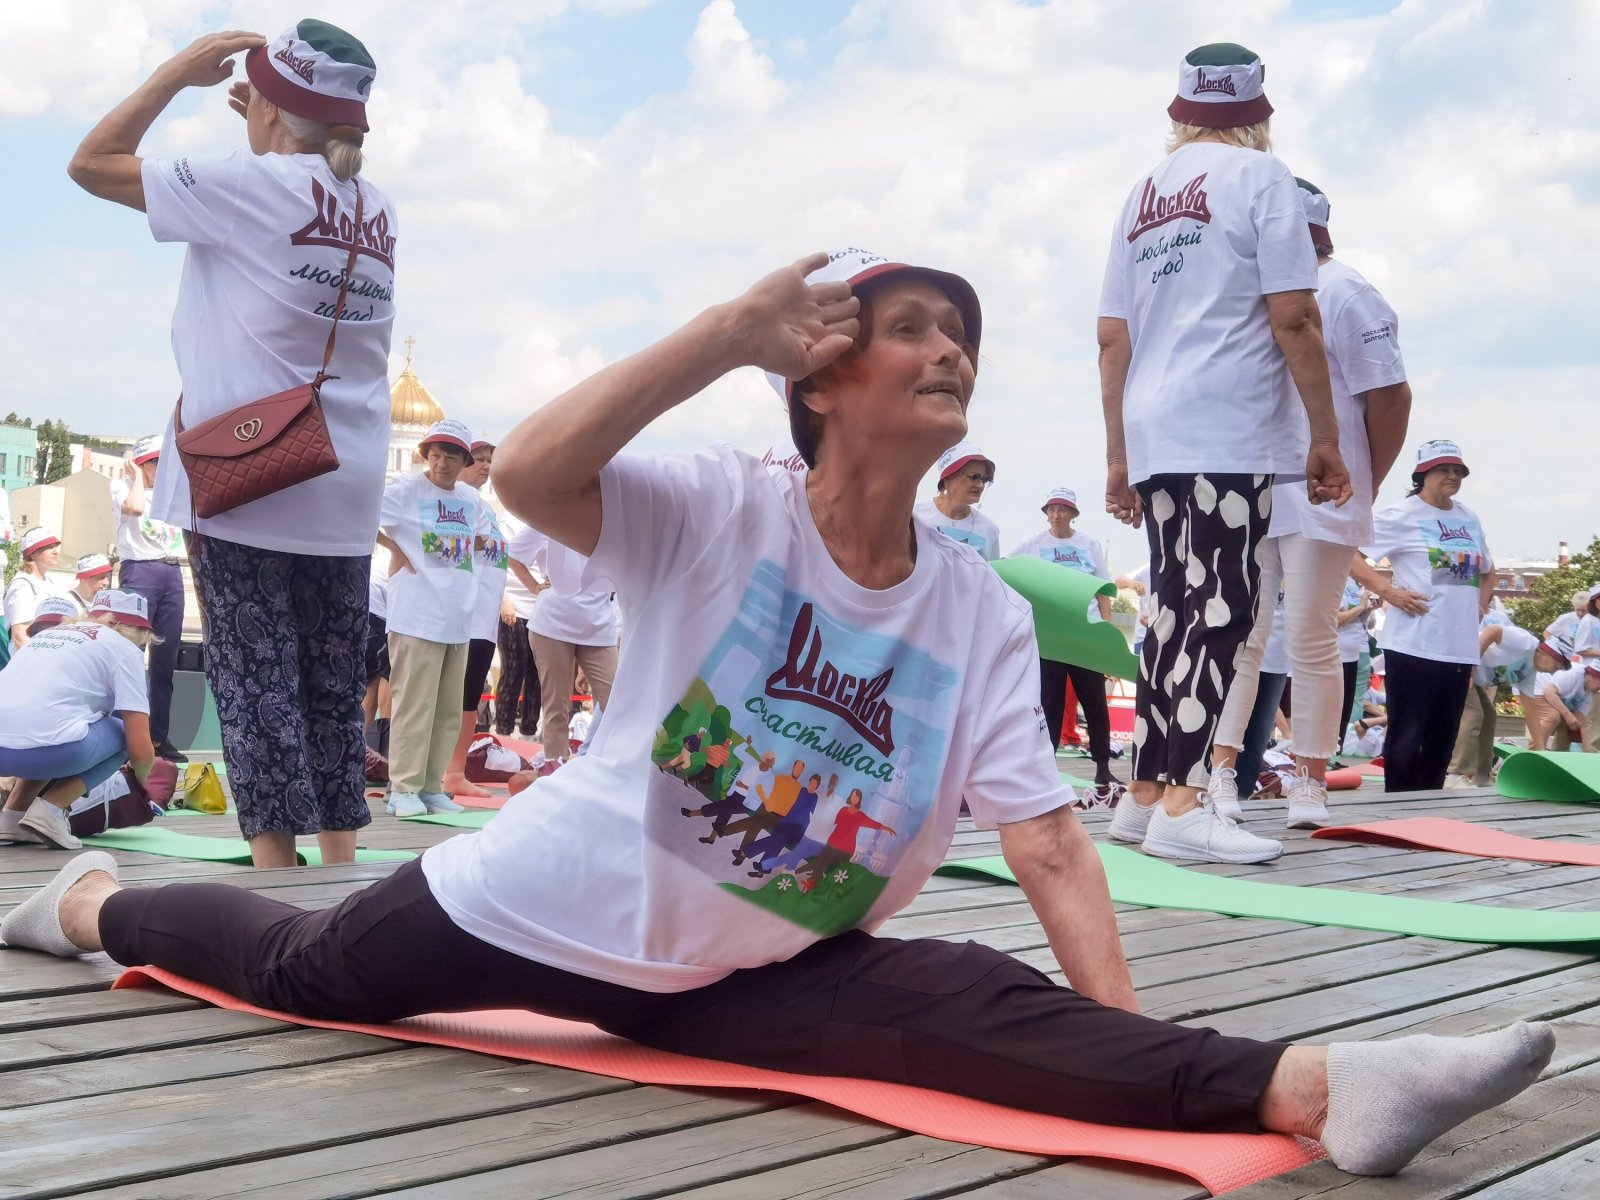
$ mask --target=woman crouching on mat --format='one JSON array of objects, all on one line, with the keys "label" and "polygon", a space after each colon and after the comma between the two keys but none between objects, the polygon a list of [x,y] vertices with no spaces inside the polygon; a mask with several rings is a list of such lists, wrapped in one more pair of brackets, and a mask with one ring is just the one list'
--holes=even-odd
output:
[{"label": "woman crouching on mat", "polygon": [[[332,909],[309,912],[239,889],[203,883],[120,890],[109,855],[87,853],[4,921],[5,941],[66,955],[103,948],[120,963],[157,965],[267,1007],[311,1017],[382,1022],[417,1013],[517,1007],[590,1023],[656,1048],[782,1070],[892,1080],[1058,1115],[1129,1126],[1297,1133],[1319,1139],[1347,1171],[1391,1173],[1443,1130],[1531,1084],[1554,1046],[1549,1026],[1523,1024],[1479,1037],[1293,1048],[1140,1017],[1096,850],[1077,820],[1035,711],[1040,678],[1029,608],[974,555],[911,517],[919,479],[964,434],[982,326],[978,297],[963,278],[850,250],[805,258],[574,388],[522,422],[500,446],[495,486],[508,508],[559,543],[550,559],[557,590],[614,583],[629,627],[611,704],[588,752],[509,803],[484,831],[448,840]],[[950,845],[962,798],[1000,843],[1073,987],[980,944],[876,937],[872,931],[916,896]],[[791,769],[755,784],[751,816],[773,826],[802,802],[812,775],[839,773],[839,793],[861,792],[846,838],[807,827],[798,861],[830,860],[827,869],[749,879],[683,810],[726,795],[743,766],[739,753],[674,770],[673,749],[692,737],[703,747],[779,746]],[[756,458],[725,447],[692,456],[626,457],[620,449],[652,422],[737,367],[765,367],[781,387],[806,472],[767,472]]]},{"label": "woman crouching on mat", "polygon": [[129,591],[99,592],[83,621],[46,623],[50,614],[42,614],[29,630],[29,641],[5,668],[0,693],[0,773],[18,777],[0,815],[0,840],[38,842],[61,849],[78,850],[82,844],[70,831],[67,812],[73,802],[130,761],[142,784],[156,759],[149,729],[149,702],[145,670],[145,649],[153,640],[145,598]]}]

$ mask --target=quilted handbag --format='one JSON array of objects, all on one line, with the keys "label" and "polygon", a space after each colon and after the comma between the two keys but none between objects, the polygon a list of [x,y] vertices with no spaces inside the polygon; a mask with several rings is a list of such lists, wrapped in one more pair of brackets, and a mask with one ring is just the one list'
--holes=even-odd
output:
[{"label": "quilted handbag", "polygon": [[311,382],[234,408],[191,428],[183,426],[181,395],[175,417],[175,442],[189,479],[194,515],[207,519],[338,469],[339,464],[320,401],[320,386],[325,381],[355,264],[360,235],[364,199],[357,181],[357,202],[350,248],[320,370]]}]

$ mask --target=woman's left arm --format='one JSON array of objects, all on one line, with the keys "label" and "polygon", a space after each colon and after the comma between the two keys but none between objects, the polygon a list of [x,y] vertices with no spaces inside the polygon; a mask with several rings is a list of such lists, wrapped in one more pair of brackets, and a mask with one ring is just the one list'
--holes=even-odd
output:
[{"label": "woman's left arm", "polygon": [[264,38],[254,33],[231,31],[202,37],[162,65],[147,80],[94,127],[79,146],[68,167],[69,177],[91,194],[144,212],[146,205],[138,146],[146,132],[179,92],[190,86],[212,86],[228,79],[233,71],[232,55],[266,44]]},{"label": "woman's left arm", "polygon": [[118,714],[123,721],[125,741],[128,753],[128,759],[139,782],[143,783],[148,777],[155,759],[155,751],[150,731],[150,722],[148,714],[129,710]]},{"label": "woman's left arm", "polygon": [[1479,596],[1480,619],[1491,610],[1497,583],[1497,573],[1494,565],[1491,559],[1480,573]]},{"label": "woman's left arm", "polygon": [[1002,853],[1042,925],[1053,952],[1073,989],[1103,1004],[1136,1013],[1140,1010],[1123,953],[1104,871],[1092,840],[1066,805],[1027,820],[999,824]]}]

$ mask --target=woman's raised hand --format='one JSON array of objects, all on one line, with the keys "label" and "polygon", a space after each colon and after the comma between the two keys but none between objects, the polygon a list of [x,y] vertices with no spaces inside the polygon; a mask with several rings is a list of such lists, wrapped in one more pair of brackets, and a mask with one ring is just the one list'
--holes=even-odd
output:
[{"label": "woman's raised hand", "polygon": [[[210,87],[229,79],[233,71],[232,57],[238,53],[266,45],[266,39],[259,34],[242,31],[227,31],[202,36],[169,60],[162,69],[178,87]],[[230,107],[234,104],[230,91]]]},{"label": "woman's raised hand", "polygon": [[828,254],[818,252],[764,277],[732,304],[745,361],[789,380],[801,380],[837,359],[852,346],[859,331],[860,303],[846,282],[808,283],[805,275],[828,264]]}]

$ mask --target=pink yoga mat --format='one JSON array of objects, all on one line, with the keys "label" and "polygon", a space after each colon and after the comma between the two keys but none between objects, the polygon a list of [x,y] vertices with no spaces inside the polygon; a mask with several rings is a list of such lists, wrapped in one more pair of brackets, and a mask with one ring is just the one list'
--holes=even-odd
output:
[{"label": "pink yoga mat", "polygon": [[1317,1144],[1283,1134],[1214,1134],[1161,1132],[1105,1126],[1007,1108],[975,1100],[892,1083],[788,1073],[689,1057],[644,1047],[585,1025],[518,1010],[423,1015],[383,1026],[315,1020],[257,1008],[224,993],[153,967],[128,968],[113,984],[113,989],[161,984],[220,1007],[312,1027],[347,1030],[400,1040],[446,1046],[568,1068],[652,1085],[770,1090],[810,1097],[894,1127],[940,1139],[1023,1153],[1108,1158],[1166,1169],[1190,1177],[1215,1194],[1240,1188],[1320,1159],[1324,1153]]},{"label": "pink yoga mat", "polygon": [[1578,843],[1547,841],[1527,838],[1455,819],[1420,817],[1371,822],[1355,825],[1317,829],[1311,836],[1316,837],[1440,850],[1482,857],[1600,867],[1600,846]]}]

